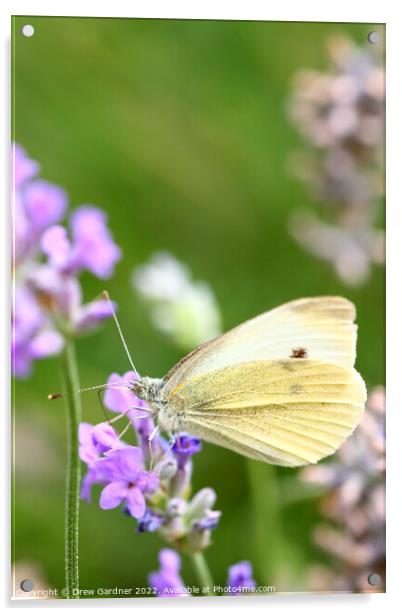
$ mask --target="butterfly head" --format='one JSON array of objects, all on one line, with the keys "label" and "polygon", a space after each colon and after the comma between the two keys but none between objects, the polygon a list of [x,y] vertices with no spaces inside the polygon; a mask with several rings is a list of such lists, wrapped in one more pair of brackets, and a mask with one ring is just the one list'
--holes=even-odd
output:
[{"label": "butterfly head", "polygon": [[158,402],[160,398],[160,392],[164,384],[163,379],[154,378],[148,377],[141,377],[132,383],[131,388],[134,394],[139,398],[146,401],[151,402]]}]

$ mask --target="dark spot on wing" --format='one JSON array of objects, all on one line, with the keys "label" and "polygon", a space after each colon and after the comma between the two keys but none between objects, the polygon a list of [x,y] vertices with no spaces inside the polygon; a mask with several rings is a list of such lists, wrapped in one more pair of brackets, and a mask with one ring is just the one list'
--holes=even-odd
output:
[{"label": "dark spot on wing", "polygon": [[298,347],[293,349],[292,348],[292,352],[290,356],[292,358],[303,358],[303,359],[307,358],[307,349],[306,349],[302,347]]},{"label": "dark spot on wing", "polygon": [[298,384],[292,384],[290,388],[290,392],[293,394],[297,394],[301,393],[302,389],[302,386]]}]

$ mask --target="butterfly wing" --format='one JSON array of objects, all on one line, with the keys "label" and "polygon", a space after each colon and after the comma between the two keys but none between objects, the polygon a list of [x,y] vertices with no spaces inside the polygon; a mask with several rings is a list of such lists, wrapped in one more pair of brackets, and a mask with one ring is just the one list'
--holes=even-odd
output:
[{"label": "butterfly wing", "polygon": [[167,391],[191,376],[246,362],[273,359],[285,359],[290,358],[294,349],[305,349],[307,358],[351,368],[355,363],[357,327],[354,323],[355,315],[355,307],[351,302],[341,297],[324,296],[320,297],[300,299],[290,302],[245,322],[223,335],[199,347],[179,362],[165,377]]},{"label": "butterfly wing", "polygon": [[334,452],[357,425],[366,399],[366,388],[360,375],[352,368],[303,359],[291,359],[279,361],[268,360],[248,362],[192,376],[169,390],[167,401],[170,412],[182,417],[183,428],[208,441],[227,448],[249,457],[284,466],[296,466],[316,462]]}]

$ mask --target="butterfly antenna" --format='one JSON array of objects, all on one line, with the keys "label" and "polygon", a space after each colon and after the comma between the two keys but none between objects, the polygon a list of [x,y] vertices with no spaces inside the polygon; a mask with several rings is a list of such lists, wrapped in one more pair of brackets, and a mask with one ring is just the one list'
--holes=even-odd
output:
[{"label": "butterfly antenna", "polygon": [[136,368],[133,361],[126,342],[120,325],[108,292],[103,290],[102,296],[108,303],[110,310],[116,325],[117,329],[130,364],[134,372],[138,375],[140,375]]},{"label": "butterfly antenna", "polygon": [[[100,385],[82,388],[76,391],[79,393],[91,391],[102,390],[109,388],[114,389],[129,390],[129,385],[124,386],[124,381],[117,381],[113,382],[107,383]],[[63,393],[52,393],[47,396],[49,400],[59,399],[71,395],[64,391]],[[113,387],[114,385],[118,385],[122,387]]]}]

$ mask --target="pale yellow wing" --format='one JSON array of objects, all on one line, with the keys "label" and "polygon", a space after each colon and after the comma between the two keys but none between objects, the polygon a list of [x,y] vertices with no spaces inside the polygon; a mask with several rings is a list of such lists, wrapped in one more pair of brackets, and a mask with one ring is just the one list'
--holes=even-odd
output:
[{"label": "pale yellow wing", "polygon": [[355,315],[355,307],[351,302],[341,297],[324,296],[300,299],[290,302],[245,322],[223,335],[203,345],[188,355],[165,376],[169,388],[173,388],[182,381],[196,375],[245,362],[274,359],[286,359],[292,356],[293,350],[304,349],[307,358],[350,368],[355,364],[357,327],[354,323]]},{"label": "pale yellow wing", "polygon": [[316,462],[336,451],[341,444],[354,430],[364,409],[366,394],[365,384],[356,370],[336,365],[301,359],[291,359],[282,361],[262,361],[250,362],[194,376],[170,390],[167,399],[169,411],[181,417],[183,428],[205,440],[227,448],[249,457],[284,466],[296,466]]}]

